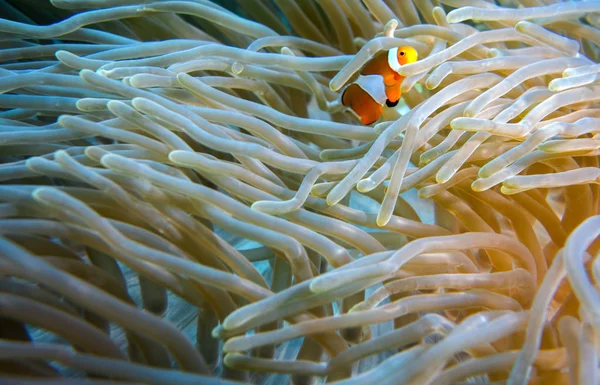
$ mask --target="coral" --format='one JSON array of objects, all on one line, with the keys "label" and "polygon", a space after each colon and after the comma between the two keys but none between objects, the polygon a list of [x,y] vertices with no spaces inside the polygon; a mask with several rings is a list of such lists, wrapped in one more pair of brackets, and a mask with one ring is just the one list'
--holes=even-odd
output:
[{"label": "coral", "polygon": [[[343,385],[376,384],[598,384],[600,341],[600,84],[600,2],[437,0],[174,1],[124,0],[0,1],[0,194],[0,384],[307,384],[328,382]],[[340,94],[375,55],[400,46],[414,47],[420,60],[400,66],[402,101],[374,125],[364,126],[340,104]]]}]

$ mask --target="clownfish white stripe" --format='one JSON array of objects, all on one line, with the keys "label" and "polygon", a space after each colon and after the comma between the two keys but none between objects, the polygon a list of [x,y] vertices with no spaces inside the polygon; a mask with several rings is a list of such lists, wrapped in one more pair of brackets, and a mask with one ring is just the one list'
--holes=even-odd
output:
[{"label": "clownfish white stripe", "polygon": [[383,76],[379,75],[359,75],[354,84],[358,85],[361,89],[365,91],[376,103],[383,105],[387,100],[387,96],[385,90],[385,86],[383,80]]},{"label": "clownfish white stripe", "polygon": [[390,68],[394,71],[398,72],[401,66],[401,65],[398,59],[398,47],[391,49],[388,52],[388,64]]}]

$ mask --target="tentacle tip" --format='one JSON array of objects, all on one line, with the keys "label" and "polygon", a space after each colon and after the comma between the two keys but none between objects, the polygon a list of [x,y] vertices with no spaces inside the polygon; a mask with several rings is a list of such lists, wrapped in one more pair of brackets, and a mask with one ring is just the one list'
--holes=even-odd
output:
[{"label": "tentacle tip", "polygon": [[72,122],[75,117],[71,115],[63,114],[64,115],[60,115],[57,120],[58,125],[65,128],[68,128],[69,123]]},{"label": "tentacle tip", "polygon": [[493,58],[498,57],[503,55],[501,50],[494,48],[491,49],[489,49],[486,53],[486,57],[489,58]]},{"label": "tentacle tip", "polygon": [[514,27],[517,31],[522,33],[530,23],[526,21],[519,21]]},{"label": "tentacle tip", "polygon": [[289,47],[285,46],[281,48],[280,51],[282,54],[292,56],[296,56],[292,50]]},{"label": "tentacle tip", "polygon": [[243,63],[236,61],[231,66],[231,70],[234,75],[239,75],[244,71],[245,67]]},{"label": "tentacle tip", "polygon": [[[467,106],[463,112],[463,117],[468,118],[472,118],[476,116],[479,111],[475,110],[477,109],[469,108]],[[460,119],[459,117],[458,119]],[[460,120],[459,121],[460,123]]]},{"label": "tentacle tip", "polygon": [[68,159],[69,157],[68,153],[64,150],[60,149],[62,150],[57,150],[54,154],[54,158],[55,160]]},{"label": "tentacle tip", "polygon": [[74,55],[69,52],[64,50],[57,50],[54,54],[54,55],[59,61],[63,61],[61,59],[62,56],[64,58],[65,56],[72,55]]},{"label": "tentacle tip", "polygon": [[312,186],[309,192],[310,195],[316,196],[320,196],[322,195],[321,186],[320,186],[316,184]]},{"label": "tentacle tip", "polygon": [[461,125],[460,124],[461,120],[457,120],[462,118],[454,118],[450,123],[450,128],[453,129],[461,129]]},{"label": "tentacle tip", "polygon": [[397,28],[399,24],[398,20],[392,18],[385,24],[384,28],[384,32],[386,37],[394,37],[394,33]]},{"label": "tentacle tip", "polygon": [[454,14],[452,13],[455,11],[451,11],[446,17],[448,23],[451,24],[458,23],[462,21],[460,17],[458,17]]},{"label": "tentacle tip", "polygon": [[477,174],[478,178],[482,179],[487,178],[493,174],[493,171],[486,169],[483,167],[481,168],[480,168]]},{"label": "tentacle tip", "polygon": [[560,92],[561,90],[560,83],[558,83],[553,80],[553,81],[550,82],[548,86],[549,91],[556,92]]},{"label": "tentacle tip", "polygon": [[329,194],[326,199],[326,204],[329,206],[333,206],[337,204],[343,197],[338,199],[339,198],[332,198]]},{"label": "tentacle tip", "polygon": [[453,175],[449,175],[446,173],[438,173],[435,178],[437,183],[440,184],[446,183],[451,177]]},{"label": "tentacle tip", "polygon": [[523,191],[525,190],[520,190],[509,188],[503,185],[503,186],[500,187],[500,192],[505,195],[513,195]]},{"label": "tentacle tip", "polygon": [[119,155],[117,155],[112,153],[108,153],[103,155],[100,159],[100,163],[107,168],[112,169],[118,168],[120,164],[122,164],[124,160],[124,158]]},{"label": "tentacle tip", "polygon": [[419,158],[419,162],[418,167],[423,167],[430,163],[433,160],[431,156],[426,152],[422,154],[421,154]]},{"label": "tentacle tip", "polygon": [[137,75],[137,74],[128,78],[128,84],[134,88],[144,88],[143,85],[143,84],[140,80],[140,76]]},{"label": "tentacle tip", "polygon": [[48,187],[44,186],[45,187],[39,187],[32,191],[32,197],[37,201],[45,204],[49,203],[47,199],[47,195],[54,193],[59,191],[52,187]]},{"label": "tentacle tip", "polygon": [[361,193],[365,193],[370,191],[374,188],[373,184],[374,184],[371,180],[367,179],[362,179],[364,180],[360,180],[357,184],[357,190]]},{"label": "tentacle tip", "polygon": [[217,325],[211,332],[211,336],[214,338],[221,338],[223,333],[225,329],[224,329],[223,325]]},{"label": "tentacle tip", "polygon": [[106,105],[107,109],[112,113],[116,115],[116,112],[119,107],[123,107],[124,103],[118,100],[111,100],[106,103]]},{"label": "tentacle tip", "polygon": [[264,212],[265,212],[264,209],[265,208],[264,201],[256,201],[258,202],[254,202],[250,207],[253,211]]},{"label": "tentacle tip", "polygon": [[387,225],[391,218],[391,214],[382,214],[380,213],[377,218],[376,221],[377,226],[379,227],[383,227]]},{"label": "tentacle tip", "polygon": [[481,192],[487,190],[487,189],[483,184],[483,179],[476,179],[471,185],[471,189],[475,192]]},{"label": "tentacle tip", "polygon": [[237,366],[236,363],[235,358],[244,356],[244,355],[238,352],[227,352],[224,358],[223,359],[223,364],[231,368],[235,368]]},{"label": "tentacle tip", "polygon": [[419,198],[423,199],[427,199],[431,197],[431,195],[426,191],[421,191],[424,189],[419,189],[417,193]]},{"label": "tentacle tip", "polygon": [[387,122],[379,122],[381,123],[376,123],[372,128],[375,133],[380,134],[384,132],[385,130],[389,125]]},{"label": "tentacle tip", "polygon": [[[95,75],[97,73],[89,69],[83,69],[79,71],[79,76],[83,78]],[[58,51],[56,54],[58,54],[63,51]],[[69,52],[64,51],[66,54]]]},{"label": "tentacle tip", "polygon": [[334,83],[335,78],[329,82],[329,89],[334,92],[337,92],[342,87],[335,82]]},{"label": "tentacle tip", "polygon": [[219,332],[219,336],[222,332],[222,331],[229,330],[233,330],[240,326],[242,326],[235,322],[228,316],[223,321],[220,326],[212,330],[213,337],[215,332]]},{"label": "tentacle tip", "polygon": [[181,159],[181,157],[188,151],[180,150],[172,150],[168,155],[168,159],[178,164]]},{"label": "tentacle tip", "polygon": [[134,97],[131,101],[132,104],[134,108],[138,109],[148,103],[152,103],[151,101],[143,97]]}]

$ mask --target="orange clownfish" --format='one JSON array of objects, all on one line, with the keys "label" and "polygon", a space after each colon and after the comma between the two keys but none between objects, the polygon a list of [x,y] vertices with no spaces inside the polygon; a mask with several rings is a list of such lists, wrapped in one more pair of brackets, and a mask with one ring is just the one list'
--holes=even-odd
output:
[{"label": "orange clownfish", "polygon": [[417,61],[418,57],[417,51],[413,47],[407,46],[394,48],[385,53],[378,54],[364,66],[355,82],[348,86],[342,94],[342,104],[350,108],[365,125],[373,123],[380,118],[384,103],[389,107],[396,106],[401,96],[400,87],[405,77],[401,75],[393,69]]}]

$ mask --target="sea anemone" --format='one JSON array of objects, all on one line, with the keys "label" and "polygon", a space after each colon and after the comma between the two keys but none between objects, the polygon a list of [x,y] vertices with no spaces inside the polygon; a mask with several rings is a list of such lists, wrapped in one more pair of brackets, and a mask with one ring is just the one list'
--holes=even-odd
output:
[{"label": "sea anemone", "polygon": [[[600,343],[600,63],[600,1],[560,2],[545,0],[293,0],[181,1],[121,0],[0,0],[0,287],[0,384],[336,384],[340,385],[511,384],[598,384]],[[344,89],[377,54],[403,45],[415,48],[420,60],[395,69],[403,78],[401,102],[370,126],[364,125],[339,102]]]}]

